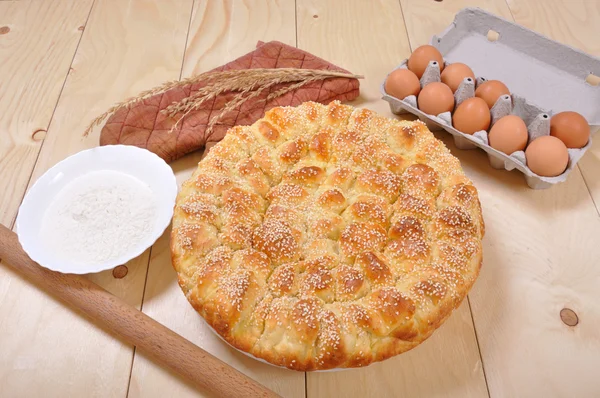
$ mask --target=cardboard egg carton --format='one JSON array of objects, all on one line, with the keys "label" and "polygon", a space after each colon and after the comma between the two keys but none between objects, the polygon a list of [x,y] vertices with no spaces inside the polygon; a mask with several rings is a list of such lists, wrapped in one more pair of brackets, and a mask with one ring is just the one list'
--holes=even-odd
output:
[{"label": "cardboard egg carton", "polygon": [[[461,62],[469,66],[477,77],[475,81],[469,77],[464,80],[455,93],[456,106],[466,99],[474,96],[475,87],[487,79],[501,81],[507,85],[512,94],[499,97],[491,111],[492,125],[501,117],[511,114],[521,117],[528,127],[529,142],[542,135],[549,135],[551,115],[568,110],[575,111],[583,115],[590,125],[592,134],[600,128],[600,60],[577,50],[554,41],[523,27],[476,8],[465,8],[456,15],[453,23],[439,36],[434,36],[429,43],[440,51],[446,64]],[[524,174],[528,185],[534,189],[544,189],[565,180],[592,143],[591,137],[586,146],[579,149],[569,149],[569,163],[564,173],[555,177],[538,176],[527,167],[524,150],[507,155],[489,146],[487,132],[482,130],[471,135],[460,132],[452,126],[451,112],[447,112],[437,115],[426,114],[418,109],[415,95],[399,99],[386,94],[384,81],[381,86],[382,98],[388,102],[394,114],[411,113],[418,116],[431,130],[442,129],[452,134],[457,147],[461,149],[481,148],[487,153],[491,166],[500,169],[512,170],[516,168]],[[421,88],[431,82],[441,81],[438,62],[431,61],[421,79]],[[407,59],[396,68],[407,68]]]}]

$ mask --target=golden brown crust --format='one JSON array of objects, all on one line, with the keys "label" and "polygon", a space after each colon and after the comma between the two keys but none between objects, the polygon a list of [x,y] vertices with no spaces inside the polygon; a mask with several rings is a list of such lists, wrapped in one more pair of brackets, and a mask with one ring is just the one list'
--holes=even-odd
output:
[{"label": "golden brown crust", "polygon": [[274,364],[298,370],[312,370],[365,366],[411,349],[430,336],[462,301],[478,275],[482,260],[483,219],[477,191],[463,173],[457,160],[421,123],[387,119],[365,109],[357,109],[335,102],[325,106],[310,102],[297,107],[274,108],[252,126],[236,126],[210,152],[178,195],[171,239],[172,260],[182,289],[193,306],[225,340],[237,348]]}]

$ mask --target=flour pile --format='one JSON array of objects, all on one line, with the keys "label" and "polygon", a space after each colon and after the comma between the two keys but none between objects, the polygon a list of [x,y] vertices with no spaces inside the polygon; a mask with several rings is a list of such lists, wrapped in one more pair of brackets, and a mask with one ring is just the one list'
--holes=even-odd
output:
[{"label": "flour pile", "polygon": [[79,264],[94,265],[115,259],[134,250],[142,250],[137,246],[153,231],[157,207],[152,191],[145,183],[127,174],[108,170],[87,173],[73,180],[62,189],[45,212],[40,233],[44,246],[60,260]]}]

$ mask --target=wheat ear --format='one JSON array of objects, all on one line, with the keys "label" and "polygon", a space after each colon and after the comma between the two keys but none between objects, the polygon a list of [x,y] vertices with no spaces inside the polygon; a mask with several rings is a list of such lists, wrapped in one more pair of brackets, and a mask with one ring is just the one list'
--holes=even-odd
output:
[{"label": "wheat ear", "polygon": [[211,134],[212,131],[215,124],[220,120],[229,112],[236,108],[241,106],[249,100],[258,96],[265,90],[278,83],[271,83],[260,87],[258,89],[251,92],[248,95],[244,96],[246,93],[243,92],[235,96],[232,100],[228,102],[218,115],[214,116],[210,121],[207,127],[206,132],[207,136]]},{"label": "wheat ear", "polygon": [[[94,127],[98,125],[105,119],[121,109],[128,108],[148,98],[175,88],[206,81],[207,85],[200,89],[197,93],[178,102],[169,105],[164,111],[172,117],[181,112],[189,113],[208,100],[215,98],[224,92],[233,91],[248,92],[258,90],[263,91],[267,88],[279,83],[285,83],[320,80],[334,77],[362,79],[363,76],[343,72],[314,69],[283,68],[258,68],[250,69],[207,72],[191,77],[176,81],[170,81],[149,90],[145,90],[136,96],[114,105],[105,112],[93,120],[84,132],[84,136],[88,135]],[[242,98],[253,98],[257,95],[248,96]],[[304,84],[296,83],[296,88]],[[228,103],[224,109],[228,108]]]}]

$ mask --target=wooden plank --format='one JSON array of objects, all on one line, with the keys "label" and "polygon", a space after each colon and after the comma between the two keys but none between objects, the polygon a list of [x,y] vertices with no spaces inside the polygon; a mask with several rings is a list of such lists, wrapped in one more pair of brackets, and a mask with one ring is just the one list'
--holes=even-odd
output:
[{"label": "wooden plank", "polygon": [[[600,222],[580,173],[572,173],[567,182],[547,190],[537,191],[528,188],[521,173],[495,170],[490,167],[483,151],[460,151],[455,148],[448,133],[440,132],[439,136],[461,160],[463,166],[479,190],[486,223],[486,237],[484,241],[484,263],[481,274],[469,296],[491,396],[553,397],[558,396],[592,397],[600,395],[600,387],[593,372],[600,366],[600,341],[597,337],[600,309],[600,295],[597,289],[600,273],[597,266],[600,250],[597,244]],[[425,38],[443,30],[452,19],[451,15],[468,2],[423,2],[416,0],[402,0],[405,19],[413,22],[415,31],[408,30],[418,45],[426,42]],[[533,15],[547,15],[554,6],[545,1],[510,1],[511,7],[519,3],[526,21],[536,19]],[[581,323],[572,329],[561,322],[560,311],[565,307],[573,309],[579,316]],[[509,18],[502,1],[488,2],[489,10]],[[563,2],[564,6],[550,21],[562,20],[576,2]],[[429,30],[420,25],[423,15],[427,15]],[[567,17],[569,29],[577,25],[576,19]],[[515,7],[511,9],[516,17],[519,10]],[[420,10],[416,15],[410,10]],[[537,30],[540,25],[531,25]],[[576,14],[582,16],[581,9]]]},{"label": "wooden plank", "polygon": [[[258,40],[277,40],[295,46],[295,20],[293,0],[255,0],[247,2],[232,0],[217,2],[210,0],[196,0],[194,7],[183,69],[183,77],[211,69],[253,50]],[[171,265],[169,242],[169,231],[153,246],[143,307],[143,311],[152,317],[285,397],[305,397],[305,380],[304,373],[285,370],[263,364],[233,350],[214,335],[184,297],[176,281],[176,275]],[[198,392],[189,385],[157,366],[142,355],[136,353],[133,366],[129,397],[160,397],[167,396],[188,397],[197,396]],[[191,175],[203,153],[198,152],[189,155],[172,164],[180,184]]]},{"label": "wooden plank", "polygon": [[93,0],[79,1],[54,0],[40,3],[9,1],[0,3],[0,98],[0,177],[2,192],[0,196],[0,222],[10,227],[16,216],[17,210],[26,188],[58,98],[83,30],[77,29],[85,24]]},{"label": "wooden plank", "polygon": [[[455,149],[447,134],[439,134],[458,157],[479,190],[486,223],[486,237],[484,241],[484,263],[481,274],[469,296],[491,396],[554,397],[599,397],[600,391],[595,369],[600,368],[600,343],[597,332],[600,327],[600,296],[598,292],[600,248],[597,243],[600,232],[600,221],[581,176],[578,172],[572,174],[567,182],[547,190],[537,191],[527,187],[521,173],[493,170],[488,163],[487,156],[481,151],[462,151]],[[571,308],[579,317],[580,322],[575,328],[562,324],[560,312],[563,308]]]},{"label": "wooden plank", "polygon": [[[499,205],[493,211],[498,222],[498,231],[510,226],[511,231],[498,234],[490,243],[490,251],[500,254],[488,267],[489,272],[472,296],[475,319],[480,340],[486,366],[493,371],[488,374],[491,393],[500,396],[565,396],[592,397],[600,395],[596,369],[600,368],[600,341],[596,332],[600,327],[600,294],[597,287],[600,280],[598,237],[600,233],[600,220],[591,202],[581,175],[574,171],[566,183],[542,192],[527,190],[519,194],[511,188],[504,199],[495,197],[494,202]],[[517,22],[550,37],[598,56],[600,48],[597,38],[600,32],[600,9],[595,1],[561,1],[509,0],[508,4]],[[600,146],[597,141],[579,164],[598,206],[600,197],[599,172]],[[564,308],[571,308],[579,317],[579,325],[570,327],[561,322],[560,311]]]},{"label": "wooden plank", "polygon": [[[329,373],[307,373],[307,390],[309,398],[337,396],[360,397],[390,397],[394,396],[425,397],[453,394],[464,397],[487,397],[487,391],[468,305],[466,301],[435,334],[432,338],[410,352],[364,369]],[[388,105],[380,99],[379,87],[386,74],[411,53],[398,1],[382,0],[377,2],[351,1],[322,2],[315,0],[298,0],[298,46],[322,57],[355,73],[364,74],[366,78],[361,84],[361,96],[353,105],[370,108],[392,117]]]},{"label": "wooden plank", "polygon": [[[507,1],[517,23],[539,32],[555,40],[582,50],[596,57],[600,57],[600,10],[600,2],[580,0],[570,2],[554,0],[550,1],[528,0]],[[579,163],[579,167],[589,188],[598,211],[600,214],[600,137],[597,133],[594,143]]]},{"label": "wooden plank", "polygon": [[[135,94],[141,90],[178,77],[180,72],[191,9],[191,0],[134,0],[126,2],[101,0],[96,1],[36,165],[32,182],[52,165],[73,153],[98,144],[98,128],[85,140],[81,135],[87,123],[113,103]],[[0,358],[0,396],[124,396],[127,391],[132,360],[133,348],[120,342],[50,298],[4,267],[0,267],[0,319],[9,321],[0,323],[0,337],[2,354]],[[129,274],[123,279],[114,279],[110,271],[92,275],[91,279],[123,298],[132,305],[140,307],[148,261],[148,252],[128,264]],[[52,25],[45,18],[39,24]],[[38,34],[30,40],[39,40]]]}]

